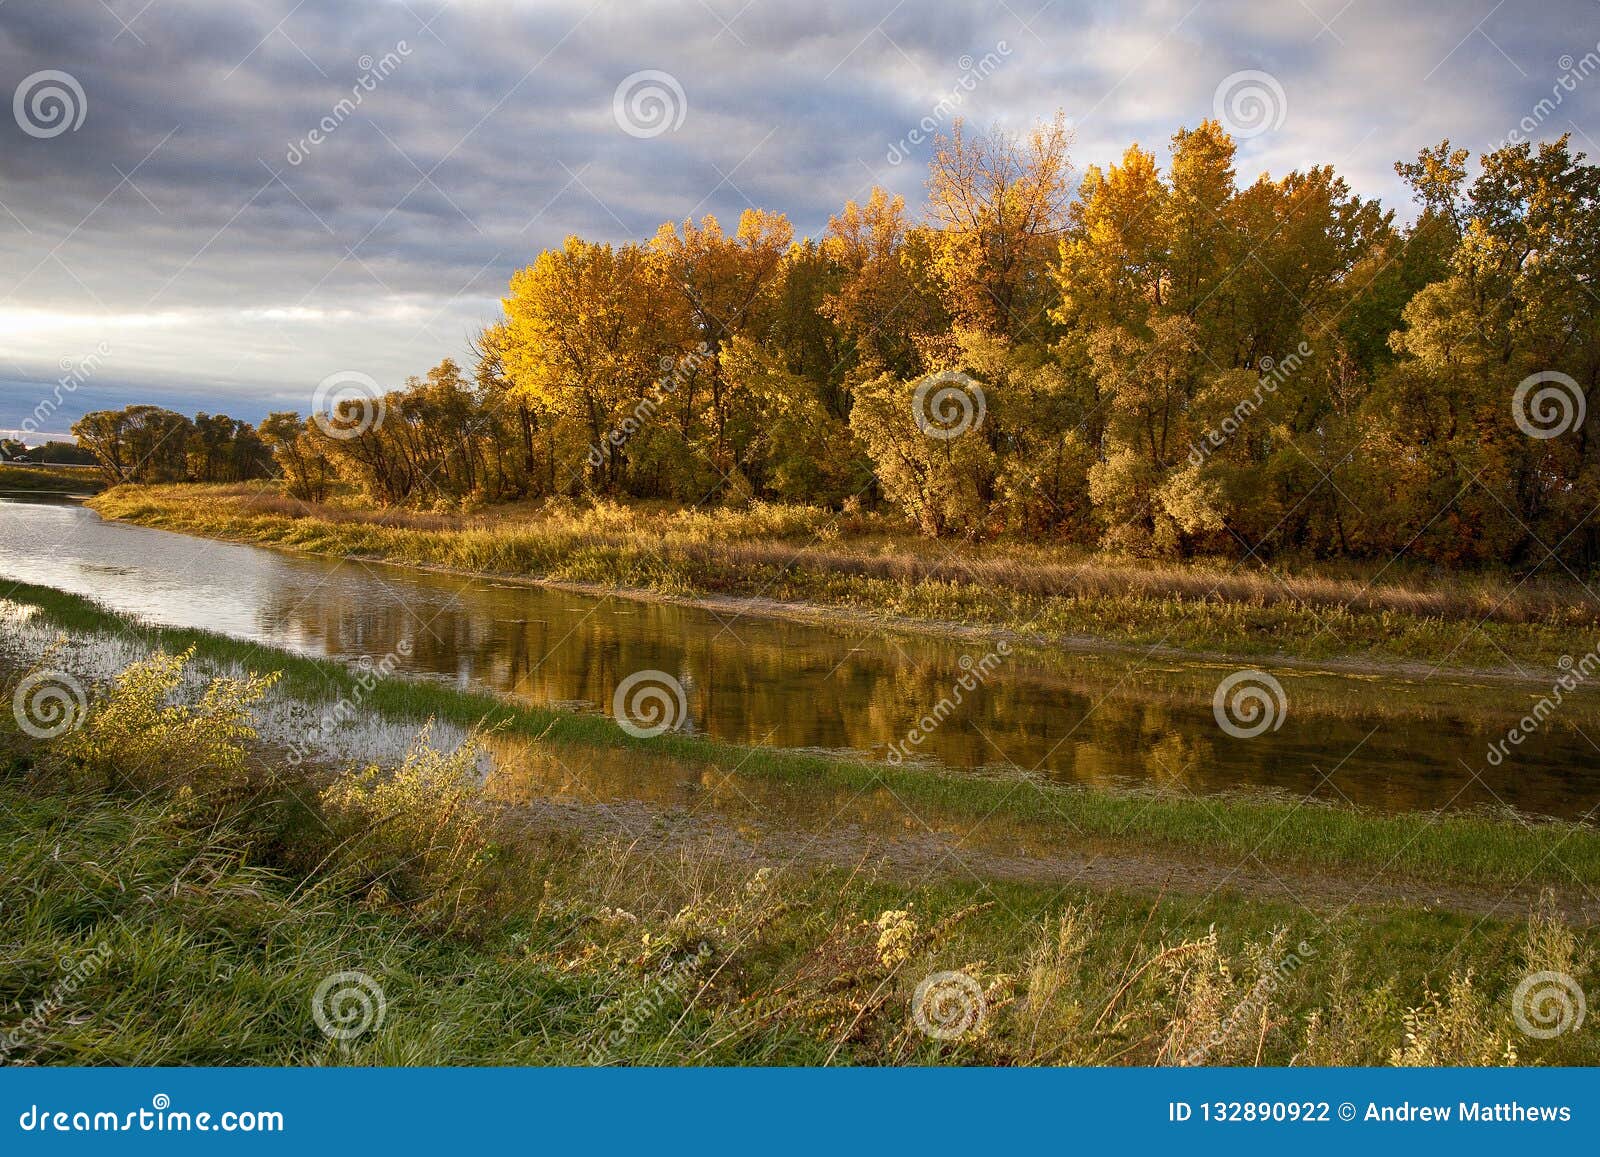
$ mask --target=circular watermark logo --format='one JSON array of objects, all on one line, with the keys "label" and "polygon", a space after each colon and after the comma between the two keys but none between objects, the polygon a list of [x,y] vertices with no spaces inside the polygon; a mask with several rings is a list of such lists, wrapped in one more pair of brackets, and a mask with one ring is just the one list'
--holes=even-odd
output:
[{"label": "circular watermark logo", "polygon": [[614,92],[612,109],[615,122],[625,132],[637,138],[652,138],[681,127],[687,114],[688,102],[685,91],[675,76],[661,70],[647,69],[630,74],[621,81]]},{"label": "circular watermark logo", "polygon": [[913,417],[922,433],[937,440],[951,440],[973,429],[981,428],[986,414],[986,396],[980,385],[968,375],[954,371],[945,371],[925,377],[916,387],[912,401]]},{"label": "circular watermark logo", "polygon": [[1558,371],[1542,371],[1525,377],[1515,389],[1512,400],[1513,417],[1519,429],[1527,436],[1538,439],[1554,438],[1582,426],[1586,415],[1586,399],[1582,388],[1574,378]]},{"label": "circular watermark logo", "polygon": [[87,711],[87,698],[82,684],[69,673],[54,669],[32,671],[20,680],[14,692],[12,704],[14,717],[20,729],[31,737],[42,740],[57,738],[81,726]]},{"label": "circular watermark logo", "polygon": [[979,1028],[987,1012],[987,1001],[981,985],[969,974],[959,971],[944,971],[931,974],[918,985],[912,1000],[912,1018],[918,1029],[931,1038],[942,1040],[958,1039]]},{"label": "circular watermark logo", "polygon": [[1573,977],[1565,973],[1550,971],[1540,971],[1528,975],[1517,985],[1511,997],[1513,1020],[1524,1034],[1537,1039],[1551,1039],[1582,1027],[1586,1013],[1586,997],[1583,989]]},{"label": "circular watermark logo", "polygon": [[1249,139],[1281,127],[1287,114],[1287,99],[1282,85],[1272,74],[1258,70],[1243,70],[1227,75],[1214,90],[1213,111],[1216,118],[1235,139]]},{"label": "circular watermark logo", "polygon": [[312,996],[312,1015],[319,1029],[331,1039],[346,1042],[382,1027],[386,1014],[386,1000],[381,986],[368,974],[358,971],[341,971],[330,975],[320,982]]},{"label": "circular watermark logo", "polygon": [[49,139],[80,128],[87,115],[87,100],[83,88],[74,76],[61,70],[49,69],[34,72],[23,79],[14,91],[13,112],[17,124],[27,135],[40,139]]},{"label": "circular watermark logo", "polygon": [[633,673],[622,680],[615,689],[612,701],[612,711],[617,724],[627,733],[638,738],[650,738],[680,727],[688,717],[687,695],[681,681],[660,670],[648,669]]},{"label": "circular watermark logo", "polygon": [[1251,669],[1234,672],[1219,682],[1213,695],[1213,714],[1222,731],[1237,738],[1251,738],[1282,727],[1287,707],[1285,691],[1278,679],[1263,671]]},{"label": "circular watermark logo", "polygon": [[311,407],[315,422],[325,435],[340,440],[354,439],[379,428],[386,415],[386,405],[381,387],[370,375],[355,370],[340,370],[323,378],[314,391]]}]

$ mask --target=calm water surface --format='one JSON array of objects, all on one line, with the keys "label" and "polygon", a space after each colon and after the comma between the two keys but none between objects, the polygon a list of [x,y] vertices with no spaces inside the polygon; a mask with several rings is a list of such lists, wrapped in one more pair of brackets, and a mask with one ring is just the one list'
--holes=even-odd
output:
[{"label": "calm water surface", "polygon": [[[739,743],[851,751],[879,759],[942,699],[985,645],[745,617],[673,605],[420,573],[383,565],[312,558],[111,523],[75,503],[0,501],[0,577],[70,590],[155,623],[204,628],[317,656],[376,659],[410,643],[401,671],[496,690],[536,703],[607,712],[618,682],[647,667],[671,673],[686,687],[690,716],[685,729]],[[1348,801],[1386,811],[1503,804],[1534,813],[1582,818],[1600,798],[1600,710],[1592,700],[1567,707],[1498,768],[1487,766],[1484,752],[1541,693],[1540,687],[1443,686],[1279,671],[1289,703],[1281,728],[1247,740],[1225,735],[1212,715],[1211,692],[1232,667],[1087,655],[1015,653],[916,749],[924,759],[954,768],[1020,768],[1057,781],[1102,785],[1141,784],[1197,793],[1267,788]]]}]

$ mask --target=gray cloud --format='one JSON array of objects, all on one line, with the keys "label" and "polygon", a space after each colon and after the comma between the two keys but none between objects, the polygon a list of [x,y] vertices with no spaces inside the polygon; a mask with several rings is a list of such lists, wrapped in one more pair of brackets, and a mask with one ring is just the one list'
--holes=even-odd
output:
[{"label": "gray cloud", "polygon": [[[40,140],[0,114],[0,427],[15,427],[70,361],[103,344],[110,352],[71,402],[163,398],[254,417],[270,408],[304,407],[319,378],[352,367],[392,383],[464,348],[468,332],[494,316],[509,273],[570,232],[616,240],[647,237],[661,221],[710,211],[730,223],[749,203],[786,211],[800,233],[818,233],[841,203],[879,182],[919,202],[927,145],[896,166],[885,156],[963,77],[964,61],[1003,49],[998,67],[961,100],[963,116],[1020,127],[1061,107],[1075,124],[1077,165],[1114,160],[1133,139],[1162,151],[1173,130],[1210,115],[1217,82],[1242,69],[1266,70],[1280,82],[1288,105],[1280,127],[1240,144],[1241,176],[1333,161],[1358,189],[1405,211],[1391,164],[1446,136],[1477,150],[1497,142],[1552,89],[1563,54],[1581,58],[1600,42],[1600,6],[1579,0],[1522,9],[1436,0],[1403,9],[1369,0],[1266,4],[1168,2],[822,3],[482,3],[471,0],[256,0],[252,2],[12,0],[0,7],[0,96],[43,68],[65,70],[82,85],[88,109],[81,129]],[[659,68],[679,80],[689,102],[681,127],[646,140],[625,134],[612,118],[612,94],[626,75]],[[1536,135],[1554,137],[1596,123],[1599,74],[1580,85]],[[398,63],[367,92],[357,82],[387,53]],[[320,144],[303,143],[326,116],[338,123]]]}]

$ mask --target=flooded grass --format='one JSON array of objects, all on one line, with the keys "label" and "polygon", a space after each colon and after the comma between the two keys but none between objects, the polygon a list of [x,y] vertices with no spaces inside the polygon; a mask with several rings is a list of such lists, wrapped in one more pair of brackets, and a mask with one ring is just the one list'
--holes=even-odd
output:
[{"label": "flooded grass", "polygon": [[[279,743],[327,742],[318,758],[392,757],[423,720],[434,719],[446,740],[486,725],[577,768],[597,758],[609,771],[646,782],[683,778],[686,767],[710,784],[758,781],[822,800],[844,793],[887,792],[914,814],[954,825],[991,819],[1052,830],[1062,840],[1082,845],[1162,848],[1228,863],[1255,862],[1287,869],[1372,874],[1377,895],[1390,878],[1491,887],[1592,888],[1600,884],[1600,831],[1591,825],[1476,813],[1375,814],[1341,806],[1254,795],[1193,796],[1185,791],[1123,791],[1066,787],[1023,776],[961,774],[907,765],[896,767],[810,753],[740,746],[670,733],[650,739],[634,738],[601,715],[567,713],[510,703],[494,695],[411,679],[380,677],[330,661],[306,658],[200,631],[144,627],[84,599],[45,588],[21,586],[10,595],[13,603],[33,608],[34,648],[55,631],[93,641],[98,671],[111,669],[131,655],[158,645],[172,651],[194,647],[200,659],[234,670],[282,672],[262,732]],[[356,706],[351,723],[323,731],[317,719],[341,699]]]},{"label": "flooded grass", "polygon": [[0,465],[0,494],[11,493],[39,495],[85,496],[95,494],[104,489],[104,484],[97,469],[50,465],[18,465],[6,463]]},{"label": "flooded grass", "polygon": [[[83,726],[53,740],[31,740],[0,715],[0,863],[9,891],[0,911],[0,1006],[9,1016],[0,1044],[9,1062],[55,1064],[1593,1064],[1600,1058],[1593,1033],[1537,1041],[1517,1032],[1510,994],[1530,972],[1587,973],[1600,933],[1564,922],[1552,896],[1520,917],[1432,911],[1414,903],[1312,910],[1303,901],[1265,902],[1222,886],[1201,897],[1147,888],[1066,886],[950,875],[908,880],[865,860],[834,865],[752,863],[712,839],[660,849],[638,839],[530,832],[494,794],[477,791],[472,747],[417,745],[370,768],[284,763],[270,744],[242,765],[225,751],[236,728],[207,729],[263,690],[262,726],[283,724],[282,702],[362,692],[361,709],[398,728],[424,711],[464,730],[489,721],[506,748],[625,757],[649,775],[697,765],[712,788],[735,778],[805,793],[820,775],[874,776],[865,765],[673,738],[635,741],[600,719],[515,710],[489,697],[381,678],[196,632],[145,630],[78,598],[35,588],[15,591],[0,622],[0,683],[8,693],[30,658],[73,664],[89,684]],[[1136,840],[1160,833],[1114,805],[1175,814],[1180,802],[1071,793],[1082,822],[1126,822]],[[1492,873],[1539,849],[1540,830],[1508,822],[1486,846]],[[327,1032],[329,981],[359,986],[366,999],[353,1032]],[[1296,810],[1242,799],[1205,814],[1293,827]],[[934,803],[947,779],[901,769],[876,785]],[[149,679],[167,687],[177,669],[149,652],[195,649],[165,710],[148,697]],[[217,682],[219,673],[282,670],[275,687]],[[1431,829],[1464,833],[1456,816],[1399,830],[1420,843]],[[114,773],[134,751],[159,754],[136,780]],[[951,796],[957,808],[1005,806],[1003,796]],[[1367,864],[1370,844],[1340,853]],[[932,984],[956,986],[934,1002]]]}]

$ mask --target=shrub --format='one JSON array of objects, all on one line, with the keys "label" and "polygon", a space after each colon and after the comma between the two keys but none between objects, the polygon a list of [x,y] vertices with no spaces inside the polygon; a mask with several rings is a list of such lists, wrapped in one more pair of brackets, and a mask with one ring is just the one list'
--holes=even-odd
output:
[{"label": "shrub", "polygon": [[187,788],[196,793],[235,791],[246,783],[245,744],[257,738],[250,709],[276,681],[278,674],[212,678],[196,702],[175,702],[192,649],[174,655],[158,650],[126,667],[93,702],[81,727],[66,738],[62,750],[70,776],[84,785],[142,792]]},{"label": "shrub", "polygon": [[1494,1016],[1483,994],[1477,989],[1471,968],[1464,973],[1452,973],[1442,994],[1428,988],[1420,1005],[1406,1010],[1403,1016],[1403,1044],[1391,1052],[1390,1063],[1400,1066],[1468,1066],[1515,1065],[1519,1058],[1513,1037],[1500,1031],[1501,1019]]},{"label": "shrub", "polygon": [[431,746],[431,721],[413,740],[400,766],[389,771],[376,766],[346,772],[321,792],[320,800],[335,834],[344,839],[343,865],[358,877],[370,901],[378,904],[393,900],[406,905],[423,921],[453,927],[466,922],[473,902],[480,896],[490,850],[476,769],[483,742],[475,735],[447,754]]}]

